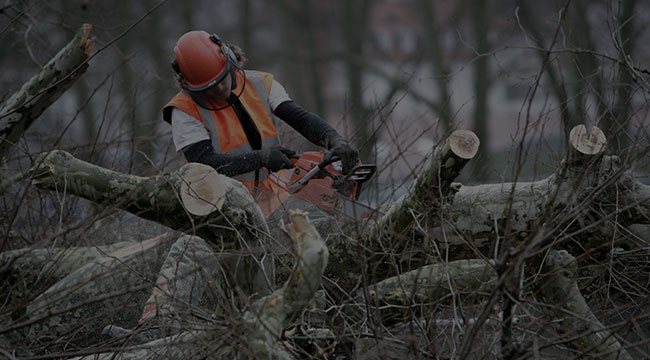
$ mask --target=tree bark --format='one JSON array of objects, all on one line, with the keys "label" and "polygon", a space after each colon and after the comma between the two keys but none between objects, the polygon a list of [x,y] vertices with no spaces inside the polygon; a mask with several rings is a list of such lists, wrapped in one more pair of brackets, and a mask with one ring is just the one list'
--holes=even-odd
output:
[{"label": "tree bark", "polygon": [[71,334],[76,341],[82,341],[99,335],[99,332],[107,322],[134,322],[138,317],[139,310],[126,305],[144,303],[169,246],[178,235],[166,234],[122,248],[88,263],[69,274],[28,304],[24,305],[24,316],[0,328],[0,335],[6,334],[11,338],[24,338],[49,337],[53,339],[64,338],[69,342]]},{"label": "tree bark", "polygon": [[91,24],[84,24],[75,37],[52,59],[46,64],[40,72],[23,85],[19,91],[14,94],[0,106],[0,158],[4,157],[8,151],[39,116],[53,103],[87,70],[94,39],[90,34],[92,28]]},{"label": "tree bark", "polygon": [[[354,223],[360,243],[368,259],[359,263],[358,259],[350,261],[356,268],[360,266],[372,266],[372,269],[356,270],[357,274],[362,273],[372,274],[372,280],[379,280],[432,262],[422,250],[422,243],[428,240],[426,231],[440,222],[439,211],[445,208],[457,187],[451,184],[468,161],[476,154],[480,142],[473,132],[465,130],[456,130],[439,146],[435,148],[431,157],[423,172],[419,175],[410,191],[392,204],[378,220],[371,219],[360,226]],[[338,257],[347,256],[359,257],[358,251],[347,251],[343,254],[339,254],[339,246],[335,245]],[[342,244],[340,248],[349,248],[350,244]],[[351,242],[346,237],[342,242]],[[467,208],[460,211],[466,212]]]},{"label": "tree bark", "polygon": [[[268,280],[266,285],[256,280],[253,284],[242,285],[249,291],[268,293],[269,286],[273,285],[275,274],[273,260],[267,253],[278,247],[269,236],[269,228],[260,209],[246,188],[237,180],[218,174],[212,167],[197,163],[188,163],[172,174],[146,177],[123,174],[84,162],[63,151],[52,151],[35,159],[31,172],[34,184],[40,187],[83,197],[92,201],[126,210],[140,217],[204,239],[222,252],[228,252],[241,255],[243,260],[238,269],[248,269],[252,272],[245,277]],[[265,287],[251,290],[248,285]]]},{"label": "tree bark", "polygon": [[490,291],[497,274],[494,270],[494,264],[489,261],[477,259],[465,259],[446,263],[428,265],[398,276],[392,277],[371,285],[368,291],[368,297],[370,301],[405,306],[431,301],[438,301],[456,291],[461,292]]},{"label": "tree bark", "polygon": [[51,249],[45,248],[27,248],[0,253],[0,274],[7,272],[12,273],[50,278],[56,280],[60,279],[86,264],[94,260],[119,249],[132,245],[133,243],[124,241],[108,245],[80,247],[61,248],[59,247]]},{"label": "tree bark", "polygon": [[[391,277],[371,285],[364,292],[360,292],[350,312],[350,318],[366,323],[366,316],[382,320],[378,321],[385,324],[404,322],[415,313],[426,317],[426,315],[417,313],[419,308],[426,304],[438,304],[453,295],[473,293],[489,294],[494,288],[497,277],[493,262],[477,259],[466,259],[449,262],[427,265],[400,275]],[[370,306],[369,314],[365,311]]]},{"label": "tree bark", "polygon": [[372,237],[379,237],[377,231],[386,232],[390,234],[399,234],[416,224],[424,226],[423,219],[431,220],[436,214],[440,204],[452,191],[452,183],[469,160],[475,156],[478,150],[480,141],[473,132],[466,130],[456,130],[439,146],[435,149],[431,158],[425,169],[418,177],[411,191],[403,196],[394,203],[390,207],[377,223],[376,230],[372,232]]},{"label": "tree bark", "polygon": [[296,254],[296,262],[290,277],[284,287],[252,304],[251,309],[244,314],[244,321],[249,329],[246,336],[248,344],[255,355],[260,358],[272,358],[285,352],[278,345],[283,330],[291,319],[295,317],[311,300],[319,287],[329,256],[328,249],[319,234],[309,220],[305,212],[299,211],[292,211],[290,217],[292,222],[287,226],[287,231],[293,242]]},{"label": "tree bark", "polygon": [[548,255],[543,270],[544,272],[537,281],[538,293],[547,305],[544,310],[549,316],[555,320],[553,323],[558,333],[574,348],[581,353],[596,354],[601,359],[632,359],[610,330],[605,327],[593,314],[578,288],[575,280],[577,269],[576,259],[564,250],[559,251],[553,250]]}]

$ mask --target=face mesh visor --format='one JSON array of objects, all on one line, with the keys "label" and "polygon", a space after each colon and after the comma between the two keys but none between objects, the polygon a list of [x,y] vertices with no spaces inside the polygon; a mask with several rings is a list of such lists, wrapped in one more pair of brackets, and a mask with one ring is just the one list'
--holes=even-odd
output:
[{"label": "face mesh visor", "polygon": [[[230,64],[226,67],[226,71],[216,79],[205,86],[198,89],[193,89],[189,87],[186,87],[186,91],[199,106],[208,110],[214,111],[221,110],[229,106],[241,96],[245,87],[245,75],[243,71],[237,68],[233,71],[229,70],[231,69]],[[228,96],[222,96],[223,91],[217,91],[217,89],[225,80],[226,82],[229,76],[231,80],[230,92]]]}]

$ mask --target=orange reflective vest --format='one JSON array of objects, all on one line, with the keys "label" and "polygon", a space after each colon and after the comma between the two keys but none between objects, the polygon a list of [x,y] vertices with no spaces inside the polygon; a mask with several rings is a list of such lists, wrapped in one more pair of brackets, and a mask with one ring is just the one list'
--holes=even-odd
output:
[{"label": "orange reflective vest", "polygon": [[[171,123],[172,108],[177,108],[201,122],[208,132],[214,149],[219,153],[238,154],[253,151],[233,107],[229,107],[215,111],[205,109],[197,105],[187,93],[181,91],[164,106],[163,117],[166,122]],[[252,119],[260,133],[262,142],[262,147],[267,148],[280,144],[274,116],[271,111],[269,104],[269,95],[273,79],[271,74],[263,72],[246,70],[246,84],[239,100]],[[233,177],[242,182],[255,197],[266,216],[270,215],[289,195],[268,179],[269,171],[263,168],[258,170],[258,188],[255,190],[256,170]],[[241,77],[236,81],[244,81]],[[271,204],[266,204],[269,200]]]}]

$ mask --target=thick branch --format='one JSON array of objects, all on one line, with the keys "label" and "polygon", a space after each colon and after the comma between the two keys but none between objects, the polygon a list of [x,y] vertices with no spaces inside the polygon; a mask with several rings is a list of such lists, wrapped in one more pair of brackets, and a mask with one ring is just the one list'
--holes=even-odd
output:
[{"label": "thick branch", "polygon": [[256,301],[250,310],[245,313],[244,320],[250,329],[247,333],[248,344],[253,352],[260,358],[270,358],[279,351],[283,353],[277,344],[283,330],[291,319],[307,305],[320,285],[321,277],[327,264],[328,252],[326,245],[303,211],[292,211],[290,215],[291,222],[287,227],[287,231],[294,242],[296,254],[296,262],[290,278],[283,287],[272,294]]},{"label": "thick branch", "polygon": [[[578,229],[582,225],[575,221],[576,216],[591,210],[590,201],[603,198],[595,195],[594,191],[607,191],[607,188],[598,188],[603,184],[602,174],[610,170],[604,154],[605,136],[595,126],[589,134],[581,124],[572,133],[570,150],[555,174],[539,181],[468,186],[462,186],[456,191],[451,184],[454,176],[446,177],[441,167],[438,172],[429,169],[429,174],[433,175],[436,191],[423,194],[416,189],[426,189],[426,186],[416,187],[395,204],[378,223],[385,229],[391,229],[392,233],[366,230],[368,241],[362,244],[366,249],[367,260],[359,261],[357,251],[342,252],[334,261],[355,264],[367,264],[373,267],[368,269],[378,280],[395,275],[395,271],[406,271],[429,263],[467,258],[494,257],[499,238],[507,237],[513,240],[525,238],[546,220],[552,220],[548,225],[552,227],[549,231],[557,231],[563,223],[567,231],[598,232],[598,226],[591,229]],[[399,224],[412,223],[422,211],[437,215],[419,223],[426,234],[422,237],[410,237]],[[342,239],[343,245],[331,244],[333,249],[343,246],[350,240]],[[416,204],[417,210],[404,205],[409,203],[408,199]],[[618,183],[613,181],[605,186],[615,189]],[[352,257],[351,261],[344,261],[346,256]],[[556,216],[559,214],[571,214],[571,216]],[[531,244],[537,247],[545,244]]]},{"label": "thick branch", "polygon": [[42,112],[58,99],[88,68],[88,60],[91,52],[94,39],[90,34],[92,28],[91,24],[84,24],[75,37],[52,59],[43,68],[40,72],[23,85],[19,91],[14,94],[0,106],[0,158],[4,157],[9,148],[15,144],[36,118],[40,116]]},{"label": "thick branch", "polygon": [[632,359],[614,336],[610,330],[604,327],[594,315],[580,292],[574,278],[577,270],[577,264],[574,257],[564,250],[557,251],[553,250],[549,253],[544,266],[544,274],[537,280],[538,292],[549,307],[544,309],[547,314],[558,321],[553,322],[559,334],[564,335],[568,343],[581,353],[596,354],[602,359]]},{"label": "thick branch", "polygon": [[569,134],[569,144],[567,153],[557,172],[558,177],[562,180],[569,180],[572,186],[576,187],[580,184],[581,180],[591,180],[591,184],[587,184],[587,186],[593,185],[595,179],[591,178],[591,176],[598,173],[598,167],[606,148],[607,137],[599,128],[594,126],[589,131],[585,125],[578,125],[571,130]]},{"label": "thick branch", "polygon": [[496,273],[493,266],[489,261],[476,259],[467,259],[438,264],[428,265],[401,275],[389,278],[370,286],[368,291],[369,301],[406,306],[414,304],[420,304],[424,302],[439,301],[455,292],[463,292],[490,291],[496,278]]},{"label": "thick branch", "polygon": [[412,226],[418,215],[422,214],[431,217],[436,210],[440,208],[441,200],[449,195],[452,183],[468,161],[476,155],[480,141],[473,132],[466,130],[456,130],[447,138],[443,144],[435,149],[431,159],[425,169],[416,180],[415,184],[410,192],[399,199],[389,208],[383,217],[379,220],[377,230],[387,231],[391,234],[401,233]]},{"label": "thick branch", "polygon": [[0,334],[14,331],[14,337],[20,334],[57,337],[69,334],[73,329],[78,330],[83,328],[79,336],[89,336],[96,335],[106,322],[122,317],[138,318],[140,309],[130,308],[125,309],[124,304],[144,303],[167,250],[177,236],[170,233],[122,248],[94,260],[77,269],[56,283],[26,306],[24,317],[0,328]]},{"label": "thick branch", "polygon": [[151,220],[180,231],[191,232],[209,241],[222,240],[221,237],[234,241],[233,237],[242,235],[251,241],[258,240],[259,232],[268,233],[268,227],[259,208],[244,186],[240,182],[219,174],[209,166],[196,163],[188,163],[172,174],[145,178],[116,172],[82,161],[63,151],[53,151],[37,158],[31,170],[34,184],[42,188],[54,190],[76,195],[98,203],[115,206],[145,219]]},{"label": "thick branch", "polygon": [[493,290],[497,276],[492,263],[486,260],[474,259],[467,259],[424,266],[415,270],[383,280],[368,287],[367,294],[357,296],[359,300],[350,313],[350,318],[365,321],[367,305],[373,306],[371,311],[377,315],[384,322],[403,321],[405,315],[425,304],[439,303],[453,295],[481,292],[487,294]]},{"label": "thick branch", "polygon": [[134,244],[131,242],[118,242],[111,245],[79,247],[62,248],[58,247],[53,249],[43,248],[30,249],[30,248],[15,250],[0,253],[0,273],[5,271],[22,275],[29,274],[41,277],[48,277],[54,279],[59,279],[88,263],[109,253]]}]

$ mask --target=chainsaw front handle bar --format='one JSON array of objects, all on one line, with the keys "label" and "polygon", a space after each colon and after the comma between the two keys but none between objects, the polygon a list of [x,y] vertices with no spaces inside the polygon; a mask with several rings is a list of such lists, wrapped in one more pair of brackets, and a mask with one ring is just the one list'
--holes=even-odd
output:
[{"label": "chainsaw front handle bar", "polygon": [[339,156],[333,155],[328,159],[323,161],[317,166],[322,170],[327,166],[335,162],[340,160]]},{"label": "chainsaw front handle bar", "polygon": [[328,159],[323,161],[313,168],[308,172],[300,179],[292,184],[288,188],[290,193],[296,192],[306,185],[308,181],[319,173],[319,172],[332,163],[340,159],[336,156],[332,156]]}]

